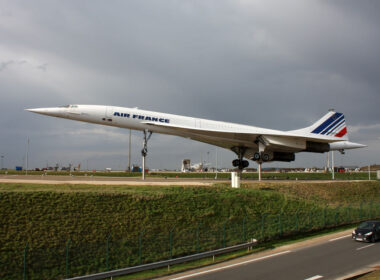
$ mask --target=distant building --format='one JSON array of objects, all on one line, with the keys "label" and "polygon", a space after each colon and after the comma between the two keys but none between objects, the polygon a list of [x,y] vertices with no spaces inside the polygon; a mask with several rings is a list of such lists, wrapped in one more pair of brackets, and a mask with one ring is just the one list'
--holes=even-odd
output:
[{"label": "distant building", "polygon": [[190,159],[185,159],[182,161],[181,172],[186,172],[190,171],[191,167],[191,163]]}]

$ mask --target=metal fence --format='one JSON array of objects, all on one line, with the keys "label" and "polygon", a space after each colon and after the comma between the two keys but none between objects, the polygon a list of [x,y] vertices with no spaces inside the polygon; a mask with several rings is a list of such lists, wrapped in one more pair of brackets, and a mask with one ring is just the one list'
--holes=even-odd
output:
[{"label": "metal fence", "polygon": [[114,238],[111,232],[103,243],[75,243],[70,240],[58,247],[40,248],[32,248],[26,243],[24,250],[17,251],[11,250],[0,250],[0,279],[59,279],[129,267],[217,249],[244,243],[253,238],[260,242],[264,242],[299,233],[318,230],[380,217],[380,203],[362,203],[358,206],[352,206],[332,208],[327,207],[315,209],[305,212],[266,214],[256,218],[244,217],[227,219],[225,222],[206,227],[200,223],[188,228],[178,228],[174,226],[166,232],[141,231],[135,238]]}]

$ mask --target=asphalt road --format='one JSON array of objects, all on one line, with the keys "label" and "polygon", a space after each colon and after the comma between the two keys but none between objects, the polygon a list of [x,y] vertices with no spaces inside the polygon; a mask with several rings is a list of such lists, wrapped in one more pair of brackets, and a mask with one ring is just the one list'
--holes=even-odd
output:
[{"label": "asphalt road", "polygon": [[317,245],[313,245],[300,248],[286,250],[260,257],[254,257],[241,261],[237,260],[235,263],[223,265],[215,268],[209,267],[195,273],[189,272],[180,276],[172,276],[170,279],[228,279],[261,279],[259,280],[288,279],[290,280],[303,279],[313,280],[318,279],[344,279],[344,276],[366,267],[380,263],[380,242],[374,243],[362,243],[351,240],[350,236],[346,235],[342,238],[327,240]]},{"label": "asphalt road", "polygon": [[24,183],[47,184],[79,184],[102,185],[198,185],[210,185],[222,182],[230,182],[227,180],[219,180],[195,178],[161,178],[147,177],[144,181],[139,177],[123,177],[79,176],[60,176],[50,175],[46,176],[36,175],[0,175],[0,183]]}]

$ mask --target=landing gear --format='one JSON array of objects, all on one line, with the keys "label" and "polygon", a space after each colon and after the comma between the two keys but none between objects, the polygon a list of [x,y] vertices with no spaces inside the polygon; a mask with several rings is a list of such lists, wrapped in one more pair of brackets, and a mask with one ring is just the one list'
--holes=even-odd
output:
[{"label": "landing gear", "polygon": [[[259,181],[261,181],[261,177],[262,163],[265,162],[271,161],[273,158],[273,153],[269,152],[264,152],[267,145],[266,139],[262,138],[264,137],[258,136],[255,142],[258,146],[258,152],[255,152],[252,157],[251,160],[256,161],[258,165],[258,173]],[[239,171],[239,173],[241,173],[243,169],[249,166],[249,164],[247,160],[243,160],[243,158],[246,152],[247,148],[245,147],[232,147],[234,148],[230,149],[238,155],[238,159],[233,160],[231,164],[235,167],[238,167]]]},{"label": "landing gear", "polygon": [[249,166],[249,162],[246,160],[244,160],[236,159],[232,161],[232,165],[235,167],[237,167],[242,170],[243,169]]},{"label": "landing gear", "polygon": [[231,150],[237,154],[238,157],[239,158],[232,161],[232,165],[235,167],[238,167],[238,172],[232,172],[231,175],[231,186],[234,188],[238,188],[240,187],[240,183],[242,171],[245,168],[249,166],[249,162],[247,160],[243,160],[243,158],[247,149],[248,148],[242,147],[232,147],[232,149]]},{"label": "landing gear", "polygon": [[264,153],[263,155],[262,153],[262,159],[265,163],[265,161],[269,161],[270,159],[270,158],[269,154]]},{"label": "landing gear", "polygon": [[144,132],[143,144],[143,148],[141,152],[143,158],[142,163],[142,180],[145,180],[145,159],[148,151],[147,147],[148,141],[150,138],[152,134],[152,132],[146,129],[142,132]]},{"label": "landing gear", "polygon": [[240,173],[244,168],[245,168],[249,166],[249,162],[247,160],[243,160],[244,155],[246,151],[246,148],[244,147],[234,147],[232,150],[238,155],[238,159],[236,159],[232,161],[232,165],[235,167],[238,167]]},{"label": "landing gear", "polygon": [[271,156],[269,154],[261,152],[260,154],[260,152],[256,152],[256,154],[255,152],[252,158],[252,160],[256,161],[260,161],[260,160],[264,162],[270,161]]},{"label": "landing gear", "polygon": [[254,153],[253,158],[254,161],[257,161],[261,159],[260,153],[259,152],[255,152],[257,153]]}]

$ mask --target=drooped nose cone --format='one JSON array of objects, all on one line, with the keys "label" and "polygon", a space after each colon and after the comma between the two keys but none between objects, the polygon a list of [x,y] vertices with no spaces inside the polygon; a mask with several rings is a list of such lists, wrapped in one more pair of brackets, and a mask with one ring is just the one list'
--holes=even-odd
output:
[{"label": "drooped nose cone", "polygon": [[52,116],[57,117],[62,117],[64,116],[66,112],[64,108],[54,107],[50,108],[42,108],[28,109],[24,109],[27,111],[44,115]]}]

